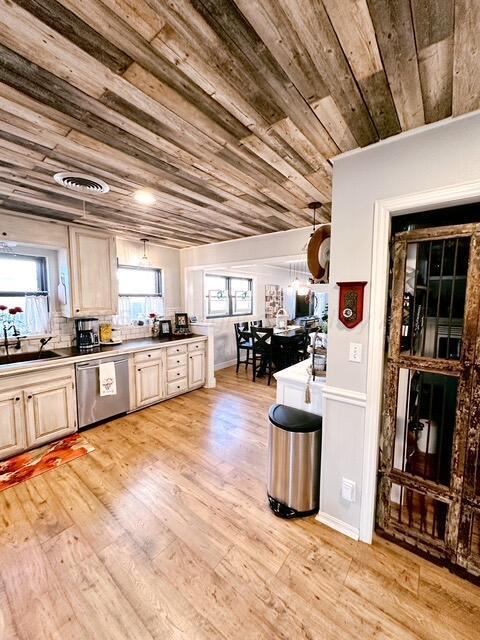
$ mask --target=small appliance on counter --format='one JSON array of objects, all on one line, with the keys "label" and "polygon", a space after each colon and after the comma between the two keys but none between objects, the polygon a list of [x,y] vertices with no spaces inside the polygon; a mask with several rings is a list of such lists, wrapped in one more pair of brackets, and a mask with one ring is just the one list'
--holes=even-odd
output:
[{"label": "small appliance on counter", "polygon": [[90,352],[98,348],[100,343],[99,338],[99,322],[97,318],[80,318],[75,320],[75,327],[76,345],[79,352]]}]

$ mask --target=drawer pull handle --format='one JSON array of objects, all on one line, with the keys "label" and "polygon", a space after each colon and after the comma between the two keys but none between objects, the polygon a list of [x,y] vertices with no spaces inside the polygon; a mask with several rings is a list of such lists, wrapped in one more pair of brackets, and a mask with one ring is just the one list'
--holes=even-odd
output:
[{"label": "drawer pull handle", "polygon": [[20,397],[15,397],[15,401],[17,402],[20,401]]},{"label": "drawer pull handle", "polygon": [[151,354],[148,354],[148,357],[151,357]]},{"label": "drawer pull handle", "polygon": [[177,388],[180,389],[180,385],[177,385]]},{"label": "drawer pull handle", "polygon": [[27,396],[27,399],[31,400],[33,398],[33,394],[32,396],[31,394]]},{"label": "drawer pull handle", "polygon": [[181,373],[177,373],[177,376],[181,375],[179,374]]}]

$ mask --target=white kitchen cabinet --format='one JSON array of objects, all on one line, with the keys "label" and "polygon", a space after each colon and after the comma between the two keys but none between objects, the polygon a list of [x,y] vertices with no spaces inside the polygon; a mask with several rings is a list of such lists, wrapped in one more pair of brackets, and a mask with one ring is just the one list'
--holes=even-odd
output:
[{"label": "white kitchen cabinet", "polygon": [[136,406],[140,407],[160,401],[164,395],[164,371],[163,360],[159,358],[155,360],[143,362],[135,365]]},{"label": "white kitchen cabinet", "polygon": [[11,390],[0,394],[0,459],[7,458],[16,454],[22,451],[26,448],[26,437],[25,420],[23,400],[23,395],[22,391]]},{"label": "white kitchen cabinet", "polygon": [[189,390],[203,385],[205,381],[205,351],[193,352],[193,351],[188,354],[188,384]]},{"label": "white kitchen cabinet", "polygon": [[72,434],[77,430],[76,405],[73,367],[63,367],[28,374],[16,375],[2,379],[2,386],[5,390],[0,395],[0,459],[7,458],[20,452]]},{"label": "white kitchen cabinet", "polygon": [[106,315],[116,315],[118,308],[117,264],[115,239],[113,235],[91,229],[84,228],[69,227],[71,298],[71,302],[64,308],[68,310],[66,314],[74,317]]},{"label": "white kitchen cabinet", "polygon": [[76,432],[76,408],[73,384],[71,378],[65,378],[31,386],[24,389],[27,443],[27,447],[36,447],[53,440],[59,439]]}]

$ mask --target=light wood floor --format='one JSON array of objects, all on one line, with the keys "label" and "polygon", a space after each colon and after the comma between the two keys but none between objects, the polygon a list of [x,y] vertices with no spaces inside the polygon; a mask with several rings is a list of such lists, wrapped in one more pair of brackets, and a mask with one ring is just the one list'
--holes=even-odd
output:
[{"label": "light wood floor", "polygon": [[361,640],[374,638],[452,640],[480,637],[480,589],[380,538],[371,547],[354,542],[312,520],[285,522],[274,517],[267,508],[264,481],[266,458],[266,411],[276,392],[262,381],[254,383],[230,369],[219,372],[217,390],[200,390],[85,432],[97,451],[0,494],[0,606],[3,616],[3,640],[55,638],[65,640],[156,639],[248,639],[257,638]]}]

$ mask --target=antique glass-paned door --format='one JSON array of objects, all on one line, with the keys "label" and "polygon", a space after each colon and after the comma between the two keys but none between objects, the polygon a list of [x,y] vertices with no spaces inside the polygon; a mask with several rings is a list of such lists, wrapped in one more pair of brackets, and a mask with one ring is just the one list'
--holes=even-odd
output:
[{"label": "antique glass-paned door", "polygon": [[478,336],[480,297],[480,225],[470,224],[458,226],[403,232],[395,236],[389,344],[386,372],[383,422],[381,438],[377,516],[377,526],[394,538],[441,558],[460,565],[473,573],[480,573],[480,461],[479,457],[480,385],[480,340]]}]

